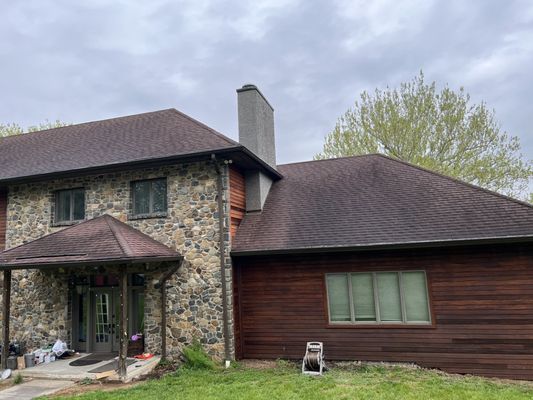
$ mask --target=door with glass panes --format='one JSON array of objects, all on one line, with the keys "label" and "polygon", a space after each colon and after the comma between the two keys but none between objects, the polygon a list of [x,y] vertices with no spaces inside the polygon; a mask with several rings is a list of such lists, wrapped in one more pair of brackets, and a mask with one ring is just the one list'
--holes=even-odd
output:
[{"label": "door with glass panes", "polygon": [[119,317],[119,309],[120,305],[119,296],[119,292],[117,288],[99,288],[92,291],[92,307],[93,319],[92,346],[93,352],[113,352],[118,351]]}]

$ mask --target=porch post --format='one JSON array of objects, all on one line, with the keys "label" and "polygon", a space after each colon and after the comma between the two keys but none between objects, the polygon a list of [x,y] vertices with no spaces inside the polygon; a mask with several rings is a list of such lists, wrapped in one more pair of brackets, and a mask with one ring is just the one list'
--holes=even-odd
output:
[{"label": "porch post", "polygon": [[166,283],[170,278],[181,266],[183,262],[183,259],[180,259],[175,265],[170,267],[160,278],[157,284],[156,282],[155,289],[160,288],[161,292],[161,311],[162,315],[161,320],[161,360],[165,360],[167,356],[167,348],[166,344],[167,334],[167,300]]},{"label": "porch post", "polygon": [[3,294],[2,292],[3,300],[2,310],[3,324],[3,338],[2,342],[1,363],[1,369],[4,370],[7,368],[7,359],[9,355],[9,340],[10,332],[9,334],[10,311],[11,289],[11,269],[6,269],[3,273]]},{"label": "porch post", "polygon": [[167,354],[166,338],[167,334],[167,312],[166,308],[167,304],[166,295],[166,282],[165,280],[161,286],[161,299],[162,305],[161,303],[162,308],[161,313],[162,311],[161,326],[161,359],[165,361]]},{"label": "porch post", "polygon": [[127,364],[128,342],[128,289],[127,270],[125,265],[121,265],[120,270],[119,282],[120,300],[119,341],[119,354],[118,367],[119,377],[123,380],[127,377]]}]

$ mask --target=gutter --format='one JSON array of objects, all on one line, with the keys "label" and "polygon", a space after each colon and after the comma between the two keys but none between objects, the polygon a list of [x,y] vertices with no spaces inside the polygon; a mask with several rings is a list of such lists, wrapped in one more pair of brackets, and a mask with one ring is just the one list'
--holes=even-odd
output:
[{"label": "gutter", "polygon": [[217,199],[218,205],[219,237],[219,252],[221,271],[222,295],[223,319],[224,348],[225,356],[225,365],[227,369],[231,361],[229,333],[229,328],[227,294],[226,268],[225,255],[224,224],[223,190],[222,174],[215,154],[211,154],[211,160],[213,161],[213,165],[217,174]]},{"label": "gutter", "polygon": [[508,236],[464,239],[448,239],[429,241],[421,241],[380,243],[360,245],[342,246],[321,246],[293,248],[263,249],[239,250],[231,251],[231,257],[237,257],[268,255],[312,254],[317,253],[350,252],[358,252],[382,250],[407,249],[428,248],[441,248],[450,247],[469,246],[493,244],[520,243],[533,242],[533,235],[520,235],[518,236]]},{"label": "gutter", "polygon": [[208,159],[214,155],[230,156],[237,154],[243,155],[255,165],[259,170],[264,171],[275,180],[279,180],[283,177],[278,171],[261,159],[251,151],[242,145],[201,151],[189,153],[178,154],[170,156],[140,159],[123,162],[114,162],[107,164],[55,171],[45,173],[20,176],[13,176],[5,178],[0,178],[0,186],[7,185],[29,183],[52,179],[68,178],[68,177],[120,171],[131,168],[146,168],[164,165],[176,162],[190,162]]}]

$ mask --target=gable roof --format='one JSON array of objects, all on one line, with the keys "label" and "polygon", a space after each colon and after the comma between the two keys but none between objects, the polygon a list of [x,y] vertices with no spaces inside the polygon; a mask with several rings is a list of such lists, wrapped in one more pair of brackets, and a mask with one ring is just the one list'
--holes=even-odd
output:
[{"label": "gable roof", "polygon": [[42,266],[73,265],[87,264],[115,263],[162,261],[174,261],[183,258],[180,254],[136,229],[120,221],[109,215],[105,215],[88,220],[0,253],[0,268],[29,268]]},{"label": "gable roof", "polygon": [[275,175],[280,175],[243,146],[190,117],[174,109],[158,111],[68,126],[7,137],[0,139],[0,158],[2,165],[0,172],[0,182],[19,180],[30,177],[43,176],[67,172],[91,170],[97,168],[126,165],[157,160],[183,158],[203,154],[236,152],[258,168],[263,168]]},{"label": "gable roof", "polygon": [[469,184],[381,155],[368,155],[299,163],[277,166],[285,178],[273,184],[262,212],[246,215],[237,232],[232,249],[232,255],[284,252],[319,249],[363,248],[377,246],[408,245],[427,243],[520,238],[529,237],[533,239],[533,206]]}]

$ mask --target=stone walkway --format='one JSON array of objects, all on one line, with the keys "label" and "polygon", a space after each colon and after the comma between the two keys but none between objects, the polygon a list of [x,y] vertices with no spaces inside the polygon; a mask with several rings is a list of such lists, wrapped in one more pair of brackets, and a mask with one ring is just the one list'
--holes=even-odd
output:
[{"label": "stone walkway", "polygon": [[47,395],[68,387],[74,385],[75,383],[71,381],[59,380],[44,380],[36,379],[16,385],[0,391],[0,400],[5,400],[9,399],[18,400],[29,400],[41,396]]}]

